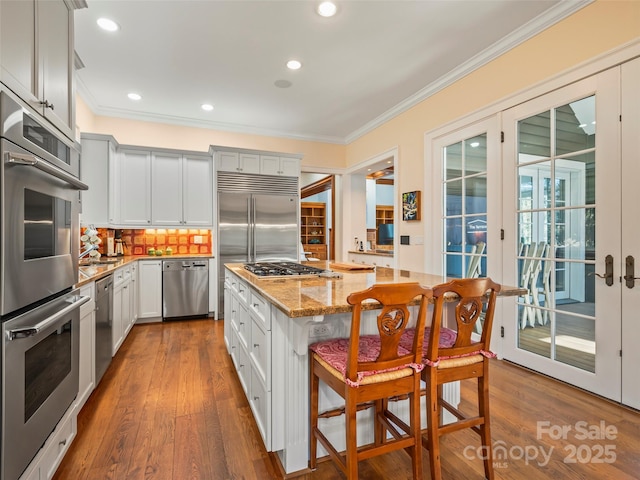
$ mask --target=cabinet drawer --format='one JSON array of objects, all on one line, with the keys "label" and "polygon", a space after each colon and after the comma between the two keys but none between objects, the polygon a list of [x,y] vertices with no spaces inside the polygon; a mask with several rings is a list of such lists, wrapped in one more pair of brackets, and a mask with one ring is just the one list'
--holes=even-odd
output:
[{"label": "cabinet drawer", "polygon": [[270,311],[269,304],[262,296],[258,294],[251,290],[250,295],[250,309],[254,316],[260,320],[268,331],[271,329],[270,315]]},{"label": "cabinet drawer", "polygon": [[271,382],[270,374],[271,342],[271,332],[264,329],[259,320],[255,317],[251,323],[251,345],[249,349],[252,364],[257,374],[265,385],[267,390],[270,390]]},{"label": "cabinet drawer", "polygon": [[75,434],[74,421],[75,419],[73,415],[68,415],[56,428],[53,435],[49,438],[47,446],[40,463],[41,467],[41,478],[47,479],[51,479],[74,438]]},{"label": "cabinet drawer", "polygon": [[240,298],[246,303],[248,303],[250,292],[249,288],[245,282],[241,280],[237,280],[237,291]]},{"label": "cabinet drawer", "polygon": [[267,450],[271,450],[270,432],[271,418],[271,396],[265,387],[255,369],[251,369],[251,386],[248,400],[254,415],[258,428]]},{"label": "cabinet drawer", "polygon": [[241,342],[243,344],[244,348],[248,348],[251,337],[251,319],[248,312],[247,307],[243,304],[239,302],[239,309],[237,321],[238,335]]},{"label": "cabinet drawer", "polygon": [[238,342],[237,351],[237,361],[236,368],[238,376],[244,391],[248,396],[249,392],[250,372],[251,368],[249,356],[246,350],[243,346],[241,342]]}]

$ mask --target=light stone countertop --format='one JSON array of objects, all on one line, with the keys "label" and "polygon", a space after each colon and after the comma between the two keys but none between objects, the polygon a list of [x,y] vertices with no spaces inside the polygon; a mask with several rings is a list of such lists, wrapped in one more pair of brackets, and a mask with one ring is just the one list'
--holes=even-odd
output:
[{"label": "light stone countertop", "polygon": [[154,256],[156,255],[129,255],[118,257],[110,257],[102,256],[99,261],[100,263],[80,260],[78,282],[73,288],[78,288],[86,284],[100,279],[112,273],[118,268],[139,260],[159,260],[176,259],[199,258],[213,258],[212,254],[176,254],[172,255]]},{"label": "light stone countertop", "polygon": [[[416,282],[426,286],[431,286],[451,280],[443,276],[382,267],[376,267],[374,271],[360,271],[356,272],[340,271],[341,278],[310,277],[300,278],[293,277],[281,278],[271,278],[257,277],[244,269],[241,263],[226,264],[224,266],[247,282],[269,301],[289,317],[293,318],[351,312],[351,307],[346,301],[348,295],[354,292],[363,290],[377,283],[393,283]],[[523,294],[527,291],[516,287],[503,286],[499,296],[515,296]],[[318,262],[302,262],[305,264],[319,268],[330,269],[328,260]],[[378,304],[372,303],[371,309],[379,308]]]}]

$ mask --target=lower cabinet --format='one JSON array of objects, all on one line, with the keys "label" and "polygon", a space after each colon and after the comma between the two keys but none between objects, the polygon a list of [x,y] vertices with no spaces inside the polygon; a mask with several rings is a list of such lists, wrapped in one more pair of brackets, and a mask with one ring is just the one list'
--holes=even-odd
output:
[{"label": "lower cabinet", "polygon": [[113,348],[112,353],[114,356],[122,344],[132,326],[135,317],[132,311],[132,296],[131,265],[126,265],[114,271],[114,283],[112,311],[113,316],[112,333],[112,342]]},{"label": "lower cabinet", "polygon": [[138,322],[148,322],[161,320],[162,316],[162,260],[139,260],[137,265],[138,305],[137,314]]},{"label": "lower cabinet", "polygon": [[348,257],[350,262],[375,266],[386,267],[391,268],[395,268],[395,259],[393,256],[356,253],[349,252]]},{"label": "lower cabinet", "polygon": [[91,297],[90,301],[81,306],[80,310],[79,359],[79,392],[76,400],[76,404],[78,411],[80,410],[95,387],[95,282],[92,282],[80,288],[80,295]]},{"label": "lower cabinet", "polygon": [[270,304],[260,295],[252,289],[241,279],[227,270],[225,276],[225,312],[224,323],[227,348],[236,369],[240,382],[248,400],[262,438],[268,451],[272,451],[272,403],[271,380],[272,375],[271,348],[271,321]]},{"label": "lower cabinet", "polygon": [[75,437],[77,432],[77,414],[78,410],[76,404],[72,404],[60,421],[32,462],[20,478],[20,480],[48,480],[52,478]]}]

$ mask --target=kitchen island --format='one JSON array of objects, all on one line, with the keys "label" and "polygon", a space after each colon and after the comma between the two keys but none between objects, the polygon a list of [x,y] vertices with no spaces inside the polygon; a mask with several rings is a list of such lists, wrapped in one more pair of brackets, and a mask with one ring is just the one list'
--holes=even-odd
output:
[{"label": "kitchen island", "polygon": [[[267,450],[276,453],[285,473],[289,474],[306,469],[308,460],[308,405],[309,401],[308,372],[308,345],[323,339],[349,336],[351,307],[346,300],[350,293],[363,290],[376,283],[418,282],[424,285],[433,285],[447,281],[445,277],[402,270],[379,267],[372,271],[335,272],[326,277],[307,277],[265,278],[257,277],[244,269],[243,264],[225,264],[225,302],[224,321],[225,341]],[[335,446],[344,448],[344,417],[338,416],[321,420],[321,427]],[[320,396],[320,409],[325,410],[341,407],[344,401],[321,383]],[[359,433],[366,444],[373,434],[371,410],[358,413]],[[444,397],[454,404],[458,404],[459,392],[457,384],[446,384]],[[408,419],[408,400],[397,402],[392,409],[402,418]],[[522,292],[516,288],[504,288],[501,296],[518,295]],[[373,303],[362,314],[375,316],[378,305]],[[313,267],[328,268],[328,262],[313,262]],[[374,321],[370,326],[364,333],[375,333]],[[324,450],[319,446],[319,456],[324,456]]]}]

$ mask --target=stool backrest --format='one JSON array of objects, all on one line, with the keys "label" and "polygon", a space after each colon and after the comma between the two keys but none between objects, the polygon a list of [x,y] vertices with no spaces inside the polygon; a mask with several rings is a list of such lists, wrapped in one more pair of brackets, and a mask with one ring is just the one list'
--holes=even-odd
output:
[{"label": "stool backrest", "polygon": [[[346,377],[352,380],[356,380],[358,371],[367,371],[393,369],[409,364],[421,365],[422,349],[427,308],[432,296],[431,288],[423,287],[417,282],[411,283],[377,284],[365,290],[348,295],[347,302],[353,306],[349,348],[346,372]],[[363,309],[373,308],[383,307],[376,318],[378,334],[380,339],[380,352],[374,360],[358,362],[358,353]],[[404,348],[399,349],[400,338],[411,321],[409,307],[412,303],[419,305],[415,326],[416,331],[411,351],[407,353]]]},{"label": "stool backrest", "polygon": [[[469,355],[482,352],[488,352],[490,348],[491,332],[495,308],[496,296],[502,287],[490,278],[466,278],[453,280],[433,287],[434,308],[430,331],[429,343],[426,356],[429,361],[434,362],[443,357],[455,357]],[[450,348],[439,348],[440,332],[440,326],[445,326],[456,330],[456,336],[455,343]],[[483,318],[483,323],[479,340],[473,340],[474,327]],[[449,316],[449,312],[454,313],[455,327]],[[449,304],[455,308],[446,308]],[[446,316],[447,325],[443,325]]]}]

